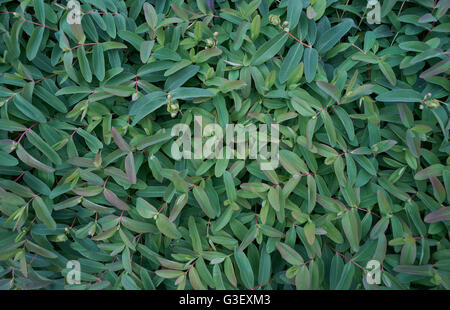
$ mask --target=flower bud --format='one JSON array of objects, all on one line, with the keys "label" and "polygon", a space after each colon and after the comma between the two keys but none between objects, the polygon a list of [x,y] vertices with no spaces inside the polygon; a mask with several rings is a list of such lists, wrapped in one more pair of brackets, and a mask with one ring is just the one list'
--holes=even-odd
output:
[{"label": "flower bud", "polygon": [[170,102],[167,106],[167,110],[171,115],[172,118],[176,117],[176,114],[177,116],[179,110],[179,106],[178,103],[174,102]]},{"label": "flower bud", "polygon": [[280,22],[280,18],[279,16],[274,14],[270,14],[269,16],[269,20],[270,24],[275,25],[273,26],[277,26],[279,25],[281,21]]},{"label": "flower bud", "polygon": [[212,39],[208,38],[205,40],[207,46],[210,47],[214,46],[214,41]]},{"label": "flower bud", "polygon": [[427,107],[427,108],[432,109],[434,109],[440,106],[440,103],[435,99],[431,99],[433,100],[429,100],[425,103]]},{"label": "flower bud", "polygon": [[55,241],[58,242],[63,242],[67,240],[68,239],[66,234],[62,233],[62,234],[57,235]]}]

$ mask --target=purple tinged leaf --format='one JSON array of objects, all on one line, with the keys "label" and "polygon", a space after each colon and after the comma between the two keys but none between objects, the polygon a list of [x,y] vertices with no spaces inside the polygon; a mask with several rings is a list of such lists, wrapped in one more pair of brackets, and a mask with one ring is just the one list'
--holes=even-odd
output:
[{"label": "purple tinged leaf", "polygon": [[107,201],[117,208],[121,210],[128,210],[130,209],[128,205],[128,204],[123,201],[114,193],[111,190],[104,188],[104,196]]},{"label": "purple tinged leaf", "polygon": [[134,157],[132,152],[129,152],[126,157],[125,160],[125,170],[128,177],[131,183],[132,184],[136,184],[137,180],[136,177],[136,173]]},{"label": "purple tinged leaf", "polygon": [[111,126],[111,130],[113,138],[115,143],[122,151],[126,152],[130,152],[131,150],[130,146],[128,144],[119,133],[116,128],[112,127]]},{"label": "purple tinged leaf", "polygon": [[438,210],[434,211],[430,213],[425,216],[424,221],[427,223],[434,223],[444,221],[449,221],[450,219],[450,207],[445,207]]}]

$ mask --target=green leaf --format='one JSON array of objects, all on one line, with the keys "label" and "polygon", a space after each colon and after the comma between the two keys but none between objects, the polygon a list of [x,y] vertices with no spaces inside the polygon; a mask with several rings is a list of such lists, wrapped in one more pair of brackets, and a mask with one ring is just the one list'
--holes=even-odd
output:
[{"label": "green leaf", "polygon": [[[299,44],[294,44],[289,50],[289,51],[284,59],[280,69],[279,78],[280,83],[285,83],[288,79],[290,75],[294,70],[296,67],[300,62],[302,58],[304,49],[303,45]],[[289,7],[295,6],[296,8],[300,7],[302,6],[290,4]],[[301,12],[301,7],[300,10]]]},{"label": "green leaf", "polygon": [[148,25],[151,29],[155,30],[158,23],[158,17],[156,12],[151,3],[145,2],[143,6],[144,13],[145,19]]},{"label": "green leaf", "polygon": [[134,116],[132,124],[133,126],[146,116],[159,108],[166,103],[166,96],[164,92],[158,91],[146,95],[141,98],[135,102],[133,104],[130,109],[129,114],[132,116]]},{"label": "green leaf", "polygon": [[55,169],[39,161],[28,153],[19,143],[17,146],[16,153],[19,159],[23,162],[29,166],[37,169],[41,171],[49,173],[54,173]]},{"label": "green leaf", "polygon": [[92,53],[92,58],[93,70],[94,74],[99,81],[103,81],[105,77],[105,67],[104,52],[103,48],[101,44],[98,44],[93,46]]},{"label": "green leaf", "polygon": [[379,62],[378,65],[383,74],[392,86],[396,86],[397,82],[397,79],[393,70],[392,71],[392,67],[386,62]]},{"label": "green leaf", "polygon": [[303,7],[303,3],[295,0],[289,0],[287,6],[288,6],[287,13],[287,20],[289,23],[289,28],[294,29],[297,25],[298,24]]},{"label": "green leaf", "polygon": [[180,70],[168,78],[165,83],[165,87],[166,91],[171,91],[176,89],[179,87],[184,85],[184,83],[194,76],[196,75],[200,68],[199,66],[195,65],[190,65]]},{"label": "green leaf", "polygon": [[224,93],[227,93],[231,91],[240,89],[246,86],[247,85],[246,82],[245,82],[241,80],[236,80],[234,81],[229,81],[220,86],[220,90]]},{"label": "green leaf", "polygon": [[284,243],[280,242],[276,242],[276,247],[280,253],[283,259],[289,263],[290,264],[295,266],[299,266],[303,264],[303,259],[299,253],[298,253],[288,245]]},{"label": "green leaf", "polygon": [[247,289],[252,289],[254,285],[254,276],[252,268],[249,260],[245,254],[244,252],[238,251],[237,253],[236,251],[234,257],[238,266],[240,273],[241,279],[244,285]]},{"label": "green leaf", "polygon": [[193,187],[193,192],[194,196],[200,207],[207,216],[212,219],[216,217],[216,212],[212,206],[210,201],[204,189],[198,186]]},{"label": "green leaf", "polygon": [[235,34],[235,38],[233,44],[233,50],[236,51],[240,49],[242,44],[244,40],[244,36],[246,36],[246,32],[248,31],[250,27],[250,23],[243,21],[239,26]]},{"label": "green leaf", "polygon": [[387,102],[421,102],[422,100],[419,93],[413,90],[403,89],[394,89],[394,90],[382,93],[376,97],[377,102],[378,101]]},{"label": "green leaf", "polygon": [[163,214],[158,214],[156,221],[156,225],[160,231],[162,233],[168,237],[172,239],[179,239],[181,238],[181,234],[177,229],[175,225],[169,221],[167,217]]},{"label": "green leaf", "polygon": [[53,259],[57,258],[58,256],[54,253],[29,240],[27,240],[26,245],[25,245],[28,250],[36,254],[46,258]]},{"label": "green leaf", "polygon": [[136,284],[136,283],[131,277],[126,274],[122,274],[121,279],[121,283],[123,287],[127,290],[139,290],[139,288]]},{"label": "green leaf", "polygon": [[288,38],[288,34],[281,32],[268,41],[258,48],[256,52],[251,59],[250,64],[256,66],[265,63],[279,52],[286,42]]},{"label": "green leaf", "polygon": [[45,123],[46,121],[46,116],[26,99],[19,94],[16,94],[14,98],[14,105],[26,116],[33,120],[37,121],[41,123]]},{"label": "green leaf", "polygon": [[26,55],[29,60],[33,60],[36,56],[42,41],[45,28],[43,27],[35,27],[33,31],[29,40],[28,41],[26,49]]},{"label": "green leaf", "polygon": [[154,40],[149,40],[151,41],[143,41],[140,46],[140,58],[142,62],[143,63],[147,63],[148,60],[150,56],[155,42]]},{"label": "green leaf", "polygon": [[450,208],[446,207],[437,210],[430,213],[425,216],[424,221],[427,223],[434,223],[442,221],[449,221],[450,219]]},{"label": "green leaf", "polygon": [[329,29],[321,35],[318,41],[315,45],[320,54],[324,54],[336,45],[339,41],[355,24],[353,20],[349,18],[345,18],[337,25]]},{"label": "green leaf", "polygon": [[117,208],[121,210],[129,210],[129,208],[128,204],[121,200],[115,193],[110,190],[105,188],[103,191],[105,199],[112,205]]},{"label": "green leaf", "polygon": [[35,86],[34,94],[35,94],[42,100],[51,106],[55,109],[60,112],[65,113],[67,112],[67,108],[65,104],[58,98],[40,85]]},{"label": "green leaf", "polygon": [[191,267],[189,270],[188,274],[189,276],[189,280],[192,286],[195,290],[206,290],[207,288],[203,283],[201,280],[196,268],[195,267]]},{"label": "green leaf", "polygon": [[176,99],[191,100],[195,98],[209,97],[213,97],[215,95],[206,89],[189,87],[180,87],[170,92],[171,95],[173,99]]},{"label": "green leaf", "polygon": [[33,199],[32,204],[34,210],[35,210],[37,218],[41,221],[51,230],[55,230],[56,228],[56,223],[52,217],[50,212],[41,197],[38,196]]},{"label": "green leaf", "polygon": [[307,48],[304,53],[305,75],[306,80],[308,83],[314,80],[314,78],[316,74],[318,62],[318,53],[316,49],[312,48]]},{"label": "green leaf", "polygon": [[92,74],[88,60],[86,56],[86,54],[84,46],[80,46],[82,47],[77,48],[77,55],[82,75],[86,82],[90,83],[92,80]]},{"label": "green leaf", "polygon": [[318,87],[322,90],[328,95],[332,98],[338,103],[339,103],[340,97],[340,92],[337,88],[337,87],[329,83],[322,81],[317,81],[316,83]]},{"label": "green leaf", "polygon": [[414,175],[414,179],[417,180],[424,180],[428,179],[431,175],[437,176],[441,176],[443,172],[444,168],[445,167],[441,164],[433,164],[435,165],[430,165],[430,166],[421,170]]},{"label": "green leaf", "polygon": [[119,30],[118,33],[119,37],[124,40],[131,44],[137,51],[140,51],[140,48],[144,41],[144,39],[137,34],[126,30]]},{"label": "green leaf", "polygon": [[7,166],[12,167],[10,166],[15,166],[19,163],[17,159],[11,155],[7,153],[0,151],[0,161],[2,166]]},{"label": "green leaf", "polygon": [[164,76],[169,76],[188,66],[192,64],[192,61],[187,59],[182,59],[182,60],[174,64],[168,69],[165,71]]},{"label": "green leaf", "polygon": [[210,58],[221,55],[223,51],[217,48],[208,48],[201,51],[195,55],[195,62],[198,63],[202,63],[208,61]]},{"label": "green leaf", "polygon": [[230,202],[234,202],[236,200],[237,196],[237,195],[235,187],[232,176],[231,175],[228,171],[224,171],[223,176],[225,186],[226,190],[227,196]]},{"label": "green leaf", "polygon": [[348,211],[347,211],[343,213],[342,220],[342,226],[346,237],[349,242],[352,249],[352,251],[357,252],[359,251],[359,241],[358,220],[359,218],[357,212],[353,209]]}]

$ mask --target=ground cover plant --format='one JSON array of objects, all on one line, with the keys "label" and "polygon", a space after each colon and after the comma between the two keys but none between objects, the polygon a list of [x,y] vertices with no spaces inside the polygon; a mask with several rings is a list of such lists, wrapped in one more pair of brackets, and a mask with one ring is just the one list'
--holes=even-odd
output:
[{"label": "ground cover plant", "polygon": [[[146,1],[142,0],[18,1],[1,0],[0,7],[0,288],[5,289],[449,289],[450,285],[449,210],[450,193],[449,95],[449,0],[279,0],[204,0]],[[179,123],[194,127],[194,116],[202,116],[202,125],[217,123],[222,129],[228,124],[279,124],[279,165],[273,170],[261,170],[259,159],[245,158],[175,158],[171,149],[177,139],[170,130]]]}]

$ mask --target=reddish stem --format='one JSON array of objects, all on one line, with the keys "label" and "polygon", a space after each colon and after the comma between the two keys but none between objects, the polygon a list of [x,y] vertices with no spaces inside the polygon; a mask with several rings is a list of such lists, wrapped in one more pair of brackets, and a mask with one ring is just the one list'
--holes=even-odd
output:
[{"label": "reddish stem", "polygon": [[366,269],[360,265],[353,260],[347,257],[346,256],[335,249],[331,247],[326,243],[324,242],[325,245],[336,253],[343,257],[345,259],[349,261],[355,265],[356,266],[363,270]]},{"label": "reddish stem", "polygon": [[23,89],[18,92],[13,94],[8,98],[6,99],[5,103],[6,103],[13,98],[18,94],[22,93],[24,90]]},{"label": "reddish stem", "polygon": [[165,207],[166,207],[167,203],[168,202],[165,202],[158,212],[159,215]]},{"label": "reddish stem", "polygon": [[367,55],[363,50],[354,44],[352,42],[352,46],[359,50],[361,52],[365,55]]},{"label": "reddish stem", "polygon": [[346,151],[338,155],[336,156],[339,157],[340,157],[346,154],[347,153],[349,152],[347,151]]},{"label": "reddish stem", "polygon": [[21,135],[16,143],[18,143],[18,145],[26,133],[30,130],[36,125],[40,123],[41,122],[38,122],[34,124],[26,129]]},{"label": "reddish stem", "polygon": [[119,228],[121,225],[121,221],[123,217],[124,211],[126,210],[122,210],[121,214],[119,218],[118,224]]},{"label": "reddish stem", "polygon": [[369,210],[364,209],[354,206],[356,207],[351,207],[354,208],[355,208],[359,210],[363,211],[367,213],[369,213],[378,217],[379,218],[381,218],[381,216]]},{"label": "reddish stem", "polygon": [[185,272],[186,275],[195,264],[196,262],[196,259],[189,267]]},{"label": "reddish stem", "polygon": [[311,175],[315,175],[315,173],[313,172],[309,173],[307,173],[299,175],[300,177],[305,176]]},{"label": "reddish stem", "polygon": [[37,255],[38,254],[35,254],[29,264],[31,267],[31,265],[35,259]]},{"label": "reddish stem", "polygon": [[88,46],[101,44],[99,42],[95,42],[93,43],[88,43],[80,44],[70,49],[72,50],[82,46]]},{"label": "reddish stem", "polygon": [[314,115],[314,119],[316,117],[323,111],[330,106],[328,105],[324,107],[320,110]]},{"label": "reddish stem", "polygon": [[[96,283],[98,283],[104,275],[109,269],[107,268],[96,281]],[[117,257],[118,256],[115,256],[111,264],[113,264],[115,261]]]},{"label": "reddish stem", "polygon": [[77,218],[77,214],[76,214],[74,219],[73,220],[73,221],[69,229],[71,230],[73,227]]},{"label": "reddish stem", "polygon": [[86,127],[86,125],[75,129],[70,136],[70,138],[73,138],[74,134],[81,128],[82,129]]},{"label": "reddish stem", "polygon": [[[6,103],[11,99],[17,95],[18,94],[22,93],[25,90],[23,89],[19,91],[18,92],[13,94],[8,98],[6,99]],[[35,82],[35,84],[36,84],[44,80],[52,77],[58,74],[52,74],[52,75],[45,77]]]},{"label": "reddish stem", "polygon": [[24,21],[35,25],[47,28],[56,32],[58,32],[58,30],[45,25],[34,22],[23,18]]},{"label": "reddish stem", "polygon": [[58,74],[52,74],[52,75],[42,78],[39,80],[34,83],[40,83],[40,82],[52,77],[56,76]]},{"label": "reddish stem", "polygon": [[288,31],[286,31],[282,30],[286,33],[292,38],[298,42],[299,43],[305,46],[306,47],[311,48],[313,47],[309,45],[301,41],[301,40],[297,38]]},{"label": "reddish stem", "polygon": [[14,178],[14,182],[16,182],[23,176],[26,171],[22,171],[20,175],[15,179]]}]

